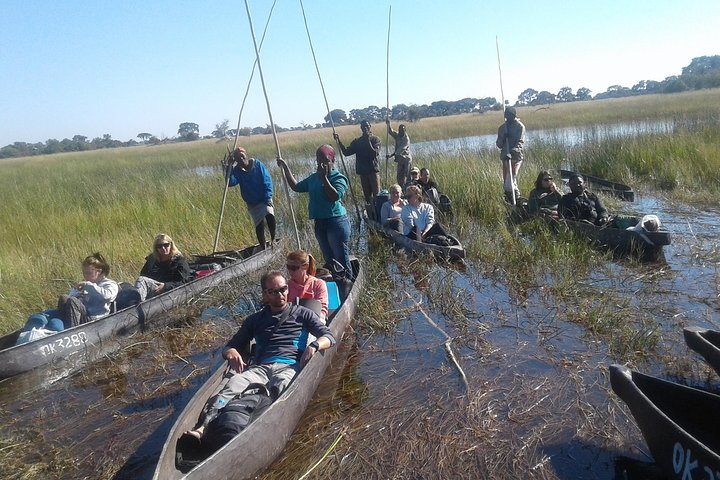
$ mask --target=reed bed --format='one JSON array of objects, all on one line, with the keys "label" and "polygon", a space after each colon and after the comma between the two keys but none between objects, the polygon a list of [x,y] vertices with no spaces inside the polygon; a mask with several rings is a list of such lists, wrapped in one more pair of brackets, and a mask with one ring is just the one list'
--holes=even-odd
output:
[{"label": "reed bed", "polygon": [[[190,143],[126,148],[6,160],[0,163],[0,276],[0,333],[20,327],[29,313],[54,306],[57,296],[80,277],[79,261],[94,251],[104,252],[112,264],[111,279],[133,281],[151,247],[152,237],[160,231],[170,234],[186,254],[211,251],[224,184],[218,164],[232,141],[204,140]],[[529,147],[520,180],[521,191],[529,192],[537,170],[570,164],[574,168],[628,182],[639,189],[656,190],[679,201],[718,202],[720,161],[718,114],[711,106],[717,103],[720,89],[680,94],[647,96],[614,100],[551,105],[547,108],[521,107],[519,114],[529,129],[666,119],[675,123],[672,134],[642,135],[586,142],[570,149],[559,142],[535,142]],[[500,168],[496,149],[464,149],[456,154],[440,151],[416,156],[415,165],[428,166],[444,192],[454,200],[455,217],[447,221],[466,245],[472,258],[495,268],[513,259],[514,267],[554,253],[558,258],[574,248],[581,257],[583,248],[570,245],[529,247],[504,223],[505,211],[500,196]],[[501,112],[424,119],[407,125],[413,142],[495,132],[501,120]],[[300,179],[312,171],[314,152],[320,143],[333,143],[330,128],[280,133],[282,153]],[[254,229],[237,192],[230,191],[219,248],[236,248],[254,243]],[[284,187],[271,160],[275,155],[273,142],[268,134],[240,139],[251,154],[266,161],[275,179],[275,200],[286,237],[293,238]],[[305,195],[291,194],[301,237],[314,246],[311,223],[307,220]],[[337,127],[345,143],[360,133],[356,125]],[[356,180],[353,160],[346,160],[352,181]],[[377,124],[374,131],[384,140],[384,124]],[[355,217],[353,201],[345,202]],[[356,198],[360,197],[359,184],[354,186]],[[500,267],[507,272],[522,270]]]}]

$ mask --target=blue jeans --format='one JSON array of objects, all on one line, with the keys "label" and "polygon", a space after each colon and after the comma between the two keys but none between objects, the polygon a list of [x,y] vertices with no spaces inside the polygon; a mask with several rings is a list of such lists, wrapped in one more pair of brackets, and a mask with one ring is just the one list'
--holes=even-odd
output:
[{"label": "blue jeans", "polygon": [[315,220],[314,232],[326,264],[331,264],[334,259],[345,268],[346,276],[352,280],[353,274],[349,256],[349,248],[348,244],[350,235],[350,223],[347,215]]}]

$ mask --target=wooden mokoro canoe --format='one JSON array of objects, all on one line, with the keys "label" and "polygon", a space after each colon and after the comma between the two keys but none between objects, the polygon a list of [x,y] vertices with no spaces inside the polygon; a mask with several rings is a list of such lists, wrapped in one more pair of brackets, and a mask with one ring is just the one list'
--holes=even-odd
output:
[{"label": "wooden mokoro canoe", "polygon": [[710,366],[720,375],[720,332],[714,330],[706,329],[699,327],[688,327],[683,330],[685,341],[689,348],[702,355]]},{"label": "wooden mokoro canoe", "polygon": [[452,243],[452,245],[447,246],[421,242],[411,239],[399,232],[390,228],[385,227],[378,222],[367,217],[365,218],[368,228],[392,240],[397,245],[410,252],[431,252],[438,258],[453,261],[462,261],[465,257],[465,250],[459,240],[454,236],[448,234],[448,238]]},{"label": "wooden mokoro canoe", "polygon": [[[644,260],[656,260],[662,258],[663,247],[671,244],[671,235],[669,231],[662,229],[653,232],[649,231],[628,230],[624,228],[616,228],[610,223],[601,227],[587,222],[577,221],[567,219],[555,220],[549,217],[542,217],[554,228],[565,228],[588,239],[598,246],[612,250],[616,253],[623,255],[630,254]],[[625,220],[637,224],[642,217],[634,217],[626,216]]]},{"label": "wooden mokoro canoe", "polygon": [[695,479],[720,479],[720,420],[720,396],[705,391],[663,380],[636,372],[620,365],[611,365],[610,370],[610,380],[613,391],[627,404],[643,435],[654,459],[668,479],[688,480]]},{"label": "wooden mokoro canoe", "polygon": [[67,373],[118,349],[122,346],[121,338],[126,337],[139,329],[145,329],[151,319],[183,303],[199,293],[227,281],[258,269],[269,263],[272,258],[281,253],[280,243],[277,239],[275,247],[259,250],[257,245],[236,251],[218,252],[212,255],[194,257],[194,263],[207,263],[214,261],[224,266],[220,270],[202,277],[131,307],[126,308],[100,319],[71,328],[45,338],[15,346],[20,330],[0,336],[0,380],[40,367],[51,368],[62,362],[62,367]]},{"label": "wooden mokoro canoe", "polygon": [[184,432],[193,428],[206,402],[219,386],[226,368],[225,363],[221,364],[214,373],[194,395],[174,424],[163,447],[153,478],[157,480],[191,479],[244,479],[253,478],[272,463],[282,451],[300,419],[331,362],[356,309],[365,279],[363,268],[358,259],[352,259],[356,277],[353,286],[339,308],[329,316],[329,327],[338,342],[336,346],[317,355],[306,365],[274,403],[232,440],[186,474],[177,469],[175,456],[178,441]]},{"label": "wooden mokoro canoe", "polygon": [[602,192],[602,193],[615,196],[625,201],[634,202],[635,197],[633,189],[629,186],[621,183],[615,182],[598,177],[575,172],[573,171],[561,169],[559,174],[564,181],[577,174],[582,176],[586,183],[592,184],[591,190],[595,192]]}]

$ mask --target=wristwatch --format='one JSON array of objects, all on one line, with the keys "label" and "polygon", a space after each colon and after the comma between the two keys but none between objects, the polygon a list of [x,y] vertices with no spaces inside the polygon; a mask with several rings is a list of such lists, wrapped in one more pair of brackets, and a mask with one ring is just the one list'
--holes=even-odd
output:
[{"label": "wristwatch", "polygon": [[317,341],[314,341],[310,343],[309,346],[314,348],[316,352],[320,350],[319,345]]}]

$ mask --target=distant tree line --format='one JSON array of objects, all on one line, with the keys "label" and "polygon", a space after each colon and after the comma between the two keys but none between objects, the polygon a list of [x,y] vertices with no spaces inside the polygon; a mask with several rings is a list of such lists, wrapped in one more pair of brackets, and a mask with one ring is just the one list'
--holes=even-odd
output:
[{"label": "distant tree line", "polygon": [[[617,85],[609,86],[607,91],[593,96],[590,89],[583,87],[574,93],[570,87],[563,87],[556,93],[528,88],[518,96],[515,106],[531,106],[557,103],[606,99],[648,94],[669,93],[720,87],[720,55],[693,58],[689,65],[683,68],[681,75],[668,77],[662,81],[642,80],[630,88]],[[333,110],[324,117],[324,123],[308,124],[302,122],[300,126],[287,128],[274,125],[275,132],[324,128],[331,125],[359,124],[363,120],[382,122],[388,116],[394,120],[411,122],[428,117],[435,117],[503,109],[494,97],[480,98],[466,98],[455,101],[437,101],[428,105],[398,104],[389,109],[372,105],[362,109],[353,109],[348,113],[340,109]],[[162,143],[192,141],[200,138],[198,123],[184,122],[179,125],[177,137],[160,139],[151,133],[144,132],[137,135],[141,142],[132,139],[126,142],[112,139],[110,133],[89,141],[87,137],[80,135],[60,141],[53,139],[37,143],[15,142],[0,149],[0,159],[5,158],[90,150]],[[227,119],[216,125],[211,135],[202,138],[219,138],[265,134],[273,132],[271,126],[244,127],[238,130],[229,128]]]}]

